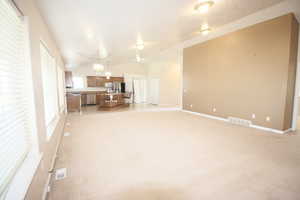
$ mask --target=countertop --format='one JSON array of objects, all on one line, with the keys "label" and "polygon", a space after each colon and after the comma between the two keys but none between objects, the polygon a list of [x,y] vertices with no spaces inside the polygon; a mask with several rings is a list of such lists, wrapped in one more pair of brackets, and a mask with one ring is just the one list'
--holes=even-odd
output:
[{"label": "countertop", "polygon": [[102,87],[104,88],[98,87],[100,88],[89,88],[73,89],[67,89],[66,92],[69,93],[93,93],[102,92],[106,92],[106,88]]}]

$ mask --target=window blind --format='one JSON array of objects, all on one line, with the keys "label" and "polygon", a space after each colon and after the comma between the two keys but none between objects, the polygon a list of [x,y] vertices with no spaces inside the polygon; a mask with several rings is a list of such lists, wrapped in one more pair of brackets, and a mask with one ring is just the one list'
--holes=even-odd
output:
[{"label": "window blind", "polygon": [[63,70],[58,66],[57,67],[58,85],[59,102],[60,111],[62,112],[64,110],[65,106],[65,88],[64,90],[65,86],[64,81],[65,80],[64,78],[65,74]]},{"label": "window blind", "polygon": [[54,129],[56,124],[52,124],[57,121],[58,110],[57,81],[57,72],[56,67],[55,60],[51,55],[47,48],[43,42],[41,42],[40,45],[41,62],[42,72],[43,86],[44,106],[45,114],[45,118],[47,129],[51,129],[52,130],[47,130],[48,138],[52,135]]},{"label": "window blind", "polygon": [[28,67],[25,63],[25,26],[23,21],[11,6],[12,5],[5,0],[0,0],[0,199],[4,198],[8,186],[18,169],[22,164],[30,149],[30,135],[31,129],[29,120],[30,116],[29,108],[30,103],[30,99],[27,93],[28,84],[31,84],[31,81],[26,74],[28,74]]}]

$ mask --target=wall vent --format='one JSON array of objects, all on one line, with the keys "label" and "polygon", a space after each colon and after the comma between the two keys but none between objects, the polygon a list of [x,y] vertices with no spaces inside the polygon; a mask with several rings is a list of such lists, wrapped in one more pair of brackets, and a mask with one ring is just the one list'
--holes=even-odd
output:
[{"label": "wall vent", "polygon": [[57,169],[55,173],[55,180],[61,180],[66,178],[67,176],[67,169],[65,168],[61,168],[63,169]]},{"label": "wall vent", "polygon": [[252,124],[253,123],[249,120],[242,119],[234,117],[228,117],[228,121],[233,124],[243,126],[250,127]]}]

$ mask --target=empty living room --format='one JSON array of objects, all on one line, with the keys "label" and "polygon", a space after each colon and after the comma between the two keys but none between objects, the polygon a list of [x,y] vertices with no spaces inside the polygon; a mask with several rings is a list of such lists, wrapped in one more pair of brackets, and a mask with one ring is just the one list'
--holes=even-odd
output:
[{"label": "empty living room", "polygon": [[300,200],[300,53],[299,44],[300,0],[133,0],[129,1],[105,0],[0,0],[0,200],[253,200]]}]

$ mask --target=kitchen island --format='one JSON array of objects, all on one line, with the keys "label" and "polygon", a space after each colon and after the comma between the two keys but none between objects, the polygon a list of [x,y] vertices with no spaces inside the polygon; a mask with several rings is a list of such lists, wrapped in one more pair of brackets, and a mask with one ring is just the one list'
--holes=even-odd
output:
[{"label": "kitchen island", "polygon": [[119,108],[117,107],[122,107],[129,106],[129,104],[124,100],[130,96],[128,93],[110,92],[106,92],[105,90],[99,89],[97,90],[68,90],[67,93],[67,97],[68,111],[72,112],[73,111],[80,111],[82,106],[94,105],[98,105],[98,110],[113,110]]}]

